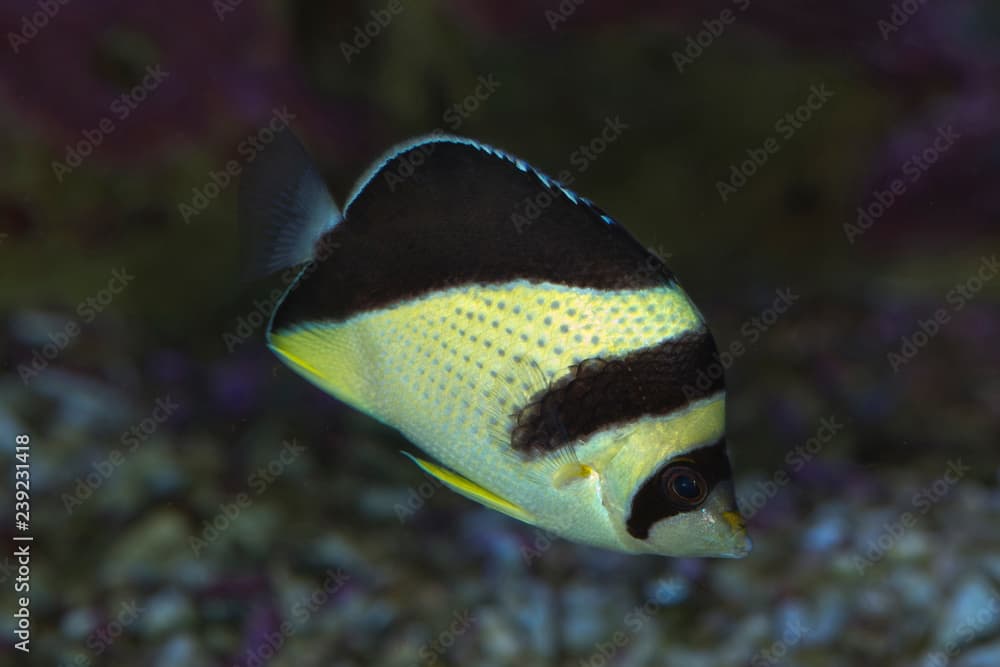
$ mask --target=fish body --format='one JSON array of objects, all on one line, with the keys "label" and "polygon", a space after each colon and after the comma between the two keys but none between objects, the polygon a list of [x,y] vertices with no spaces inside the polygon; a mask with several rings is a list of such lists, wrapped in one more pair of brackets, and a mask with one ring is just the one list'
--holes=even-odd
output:
[{"label": "fish body", "polygon": [[[273,313],[267,332],[268,345],[289,367],[334,397],[397,429],[432,459],[410,458],[452,489],[500,512],[578,542],[626,552],[737,557],[749,552],[749,540],[735,505],[724,431],[724,389],[720,372],[701,382],[698,373],[718,364],[715,345],[702,317],[666,266],[598,207],[513,156],[467,139],[446,136],[419,140],[393,150],[365,174],[341,215],[301,145],[288,131],[264,154],[241,186],[241,215],[250,240],[247,258],[264,272],[305,263]],[[536,202],[539,215],[526,227],[513,215],[528,201]]]}]

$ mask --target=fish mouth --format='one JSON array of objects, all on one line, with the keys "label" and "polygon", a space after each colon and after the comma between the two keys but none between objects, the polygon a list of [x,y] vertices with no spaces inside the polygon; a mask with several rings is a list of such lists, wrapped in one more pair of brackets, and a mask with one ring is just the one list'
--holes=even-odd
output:
[{"label": "fish mouth", "polygon": [[738,559],[746,557],[752,551],[753,543],[747,532],[745,518],[737,511],[727,511],[722,513],[722,517],[731,528],[733,532],[733,546],[732,550],[721,555],[722,557]]},{"label": "fish mouth", "polygon": [[723,519],[729,524],[733,531],[738,533],[741,532],[746,533],[746,525],[745,520],[741,514],[737,511],[726,511],[722,513]]},{"label": "fish mouth", "polygon": [[736,543],[731,551],[719,554],[719,558],[740,559],[747,557],[751,552],[753,548],[753,541],[745,532],[738,536]]}]

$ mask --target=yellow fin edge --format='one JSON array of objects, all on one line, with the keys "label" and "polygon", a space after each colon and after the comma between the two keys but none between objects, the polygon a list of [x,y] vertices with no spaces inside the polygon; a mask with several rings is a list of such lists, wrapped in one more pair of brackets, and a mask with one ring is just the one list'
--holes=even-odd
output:
[{"label": "yellow fin edge", "polygon": [[282,349],[277,344],[270,344],[269,347],[274,353],[291,365],[297,366],[314,375],[318,378],[323,378],[323,375],[315,368],[297,356],[287,351]]},{"label": "yellow fin edge", "polygon": [[349,333],[339,328],[313,327],[289,332],[272,332],[269,337],[268,346],[287,366],[331,395],[369,414],[373,413],[365,375],[359,370],[365,363],[364,359],[354,353],[345,341]]},{"label": "yellow fin edge", "polygon": [[404,451],[402,453],[409,458],[426,473],[437,479],[456,492],[468,498],[521,521],[531,524],[535,523],[534,517],[521,507],[459,475],[445,468],[419,458]]}]

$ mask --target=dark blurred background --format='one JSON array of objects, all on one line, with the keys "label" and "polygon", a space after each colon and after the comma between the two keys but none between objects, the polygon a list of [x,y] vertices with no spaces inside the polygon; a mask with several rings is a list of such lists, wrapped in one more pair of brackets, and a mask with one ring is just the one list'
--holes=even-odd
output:
[{"label": "dark blurred background", "polygon": [[[0,285],[2,508],[4,665],[207,665],[879,665],[987,667],[1000,665],[1000,347],[1000,5],[988,0],[668,3],[522,0],[344,3],[204,1],[8,0],[0,6],[0,156]],[[291,375],[262,345],[275,283],[239,283],[235,176],[286,123],[309,146],[340,203],[369,164],[393,144],[438,129],[476,138],[518,155],[596,202],[669,263],[705,315],[727,357],[730,448],[756,551],[743,561],[681,560],[620,555],[566,543],[438,489],[397,452],[409,443]],[[16,433],[31,438],[31,653],[16,650],[14,478]]]}]

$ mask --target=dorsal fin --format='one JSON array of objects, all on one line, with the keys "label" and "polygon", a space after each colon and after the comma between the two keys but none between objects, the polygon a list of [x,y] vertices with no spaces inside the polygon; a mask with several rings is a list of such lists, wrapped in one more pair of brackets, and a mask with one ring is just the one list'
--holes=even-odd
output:
[{"label": "dorsal fin", "polygon": [[422,137],[397,145],[377,160],[359,180],[348,198],[345,207],[345,213],[360,192],[368,186],[374,177],[382,175],[393,188],[393,175],[402,179],[406,177],[404,173],[393,174],[391,169],[386,172],[386,165],[396,160],[401,170],[405,170],[404,164],[408,162],[406,157],[408,154],[415,167],[419,167],[418,161],[422,162],[417,156],[430,154],[438,143],[463,145],[476,150],[487,156],[505,161],[523,173],[532,175],[547,189],[564,197],[574,204],[578,204],[591,210],[607,224],[616,224],[614,220],[588,199],[579,195],[559,182],[522,160],[504,151],[471,139],[455,135],[435,134]]},{"label": "dorsal fin", "polygon": [[309,321],[338,321],[367,310],[386,306],[438,290],[468,284],[495,284],[523,280],[597,289],[638,289],[663,286],[673,279],[667,267],[597,206],[513,156],[470,140],[454,137],[435,137],[406,145],[377,163],[360,183],[345,210],[345,219],[323,238],[334,248],[330,261],[324,262],[289,293],[273,323],[277,329]]},{"label": "dorsal fin", "polygon": [[327,231],[338,223],[342,217],[309,155],[290,129],[285,128],[275,133],[273,141],[261,149],[246,168],[241,178],[238,204],[241,233],[241,262],[245,279],[259,278],[312,259],[316,242]]}]

